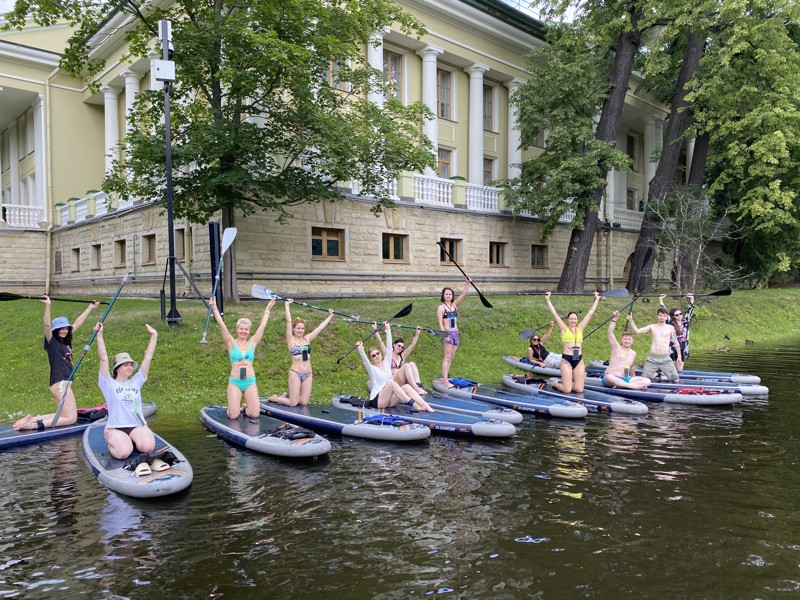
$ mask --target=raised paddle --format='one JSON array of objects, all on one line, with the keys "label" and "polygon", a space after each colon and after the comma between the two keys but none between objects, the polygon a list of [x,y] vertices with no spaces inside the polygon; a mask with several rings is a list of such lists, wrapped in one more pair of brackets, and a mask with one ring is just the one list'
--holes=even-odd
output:
[{"label": "raised paddle", "polygon": [[[600,293],[605,297],[610,297],[627,298],[629,295],[629,291],[625,288],[615,288]],[[565,293],[551,292],[551,296],[593,296],[595,292],[585,293]],[[540,295],[546,293],[543,291],[526,291],[517,293],[517,295]]]},{"label": "raised paddle", "polygon": [[472,280],[467,275],[464,271],[446,249],[441,241],[437,241],[437,245],[439,245],[441,249],[450,260],[469,281],[478,294],[481,301],[484,306],[488,308],[494,308],[491,304],[483,295]]},{"label": "raised paddle", "polygon": [[[251,288],[251,295],[256,298],[269,300],[273,299],[281,301],[287,300],[287,298],[283,297],[263,286],[254,283]],[[313,305],[293,299],[293,303],[312,309],[328,313],[330,309]],[[344,317],[351,320],[358,321],[359,317],[358,315],[351,315],[341,312],[333,311],[333,314]]]},{"label": "raised paddle", "polygon": [[[725,289],[703,294],[693,294],[694,298],[703,297],[718,297],[729,296],[733,293],[731,289]],[[686,294],[666,294],[665,297],[677,298],[681,298],[686,296]],[[646,295],[641,295],[638,297],[660,297],[662,294],[648,294]]]},{"label": "raised paddle", "polygon": [[[223,232],[221,249],[222,251],[217,267],[211,298],[216,297],[217,290],[219,285],[222,266],[225,253],[230,247],[234,241],[238,231],[235,227],[229,227]],[[207,313],[207,317],[203,334],[200,343],[205,345],[207,342],[206,338],[212,312],[212,308],[209,304]]]},{"label": "raised paddle", "polygon": [[[421,331],[424,331],[437,336],[442,339],[448,336],[448,333],[444,331],[429,328],[421,327]],[[391,326],[397,328],[413,329],[416,330],[417,326],[412,325],[398,324],[394,323],[390,323]],[[347,319],[348,322],[360,323],[365,324],[372,324],[372,322],[363,320],[355,319]]]},{"label": "raised paddle", "polygon": [[[37,300],[41,300],[42,296],[31,296],[19,295],[7,292],[0,292],[0,301],[10,301],[24,299]],[[50,297],[50,300],[55,301],[67,302],[82,303],[93,302],[79,299],[58,298]],[[99,304],[109,304],[105,301],[99,301]]]},{"label": "raised paddle", "polygon": [[535,333],[544,328],[550,326],[550,322],[544,325],[534,329],[524,330],[519,332],[519,336],[521,340],[528,340]]},{"label": "raised paddle", "polygon": [[[51,427],[55,427],[60,417],[70,385],[83,359],[88,352],[98,332],[93,330],[91,337],[83,349],[78,360],[75,364],[67,380],[66,380],[62,397],[51,421]],[[116,292],[100,320],[100,324],[104,322],[114,304],[126,283],[130,273],[126,273],[121,282]]]},{"label": "raised paddle", "polygon": [[[396,319],[406,316],[411,313],[414,304],[409,304],[396,314],[388,319],[387,321],[391,322]],[[337,359],[337,365],[347,356],[351,353],[357,348],[357,343],[343,355]],[[375,328],[366,336],[361,340],[362,343],[368,339],[381,329],[380,325],[379,327]]]}]

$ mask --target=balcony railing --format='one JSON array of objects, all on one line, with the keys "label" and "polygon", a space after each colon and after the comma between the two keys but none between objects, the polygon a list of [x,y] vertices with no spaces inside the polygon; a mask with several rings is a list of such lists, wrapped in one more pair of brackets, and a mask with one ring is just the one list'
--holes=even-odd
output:
[{"label": "balcony railing", "polygon": [[466,188],[466,192],[467,208],[472,211],[481,212],[491,212],[495,213],[499,211],[499,195],[500,191],[498,188],[476,185],[467,183]]},{"label": "balcony railing", "polygon": [[416,174],[413,177],[413,193],[415,201],[420,203],[446,207],[452,207],[452,196],[453,180],[445,179]]},{"label": "balcony railing", "polygon": [[0,219],[10,226],[17,227],[38,227],[40,222],[45,221],[45,211],[43,207],[38,207],[23,205],[2,203],[0,206]]},{"label": "balcony railing", "polygon": [[634,230],[638,231],[641,227],[644,212],[642,212],[614,207],[612,214],[610,217],[613,223],[619,224],[621,228],[626,229]]}]

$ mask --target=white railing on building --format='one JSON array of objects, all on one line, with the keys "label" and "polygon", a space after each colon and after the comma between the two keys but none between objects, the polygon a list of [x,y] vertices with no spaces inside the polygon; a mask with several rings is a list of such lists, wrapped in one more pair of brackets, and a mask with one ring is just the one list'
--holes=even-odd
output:
[{"label": "white railing on building", "polygon": [[[384,193],[390,198],[397,199],[397,179],[391,179],[384,185]],[[368,198],[375,197],[363,194],[362,185],[359,180],[351,180],[350,187],[352,194]]]},{"label": "white railing on building", "polygon": [[9,226],[18,227],[38,227],[40,222],[45,221],[45,212],[43,207],[38,207],[23,205],[2,203],[0,206],[0,216]]},{"label": "white railing on building", "polygon": [[486,186],[477,185],[466,183],[466,192],[467,208],[472,211],[481,212],[499,212],[499,198],[500,190],[497,188]]},{"label": "white railing on building", "polygon": [[448,179],[444,179],[417,174],[413,175],[413,196],[418,203],[447,207],[452,207],[452,195],[453,181]]},{"label": "white railing on building", "polygon": [[622,229],[640,230],[643,219],[643,212],[614,207],[612,215],[610,217],[612,223],[619,224]]}]

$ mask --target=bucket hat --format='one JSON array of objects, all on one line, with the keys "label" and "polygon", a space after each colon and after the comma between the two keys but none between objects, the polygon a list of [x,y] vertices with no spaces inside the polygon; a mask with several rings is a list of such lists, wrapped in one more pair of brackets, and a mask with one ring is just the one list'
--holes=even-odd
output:
[{"label": "bucket hat", "polygon": [[72,325],[68,322],[70,321],[65,317],[56,317],[52,322],[51,327],[51,331],[55,332],[57,330],[63,328],[67,328],[72,329]]},{"label": "bucket hat", "polygon": [[114,360],[114,364],[112,370],[114,374],[119,366],[125,363],[133,363],[133,368],[135,371],[138,367],[138,363],[132,359],[130,355],[126,352],[115,354]]}]

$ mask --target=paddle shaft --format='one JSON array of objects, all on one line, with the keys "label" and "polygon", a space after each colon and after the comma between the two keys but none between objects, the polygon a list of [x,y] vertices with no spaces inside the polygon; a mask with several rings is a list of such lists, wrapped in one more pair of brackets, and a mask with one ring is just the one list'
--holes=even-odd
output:
[{"label": "paddle shaft", "polygon": [[[413,304],[409,304],[400,311],[389,319],[388,318],[388,322],[400,317],[407,316],[411,311],[413,307]],[[358,344],[356,344],[343,355],[337,359],[337,365],[346,357],[354,351],[358,346]],[[375,328],[366,336],[359,341],[362,343],[372,337],[376,332],[380,330],[381,326]]]},{"label": "paddle shaft", "polygon": [[[25,299],[34,300],[41,300],[42,296],[28,296],[15,294],[7,292],[0,292],[0,301],[9,301]],[[50,297],[50,300],[64,302],[82,303],[93,302],[84,300],[55,297]],[[101,304],[109,304],[105,301],[97,301]]]},{"label": "paddle shaft", "polygon": [[[732,294],[732,289],[725,289],[703,294],[693,294],[694,298],[703,297],[717,297],[728,296]],[[666,294],[663,296],[673,298],[682,298],[688,296],[685,294]],[[660,297],[662,294],[649,294],[645,295],[643,294],[638,297]]]},{"label": "paddle shaft", "polygon": [[[283,301],[287,301],[287,298],[281,296],[263,286],[254,283],[251,288],[251,294],[255,297],[262,299],[273,299]],[[308,308],[327,313],[329,313],[330,309],[313,305],[311,304],[294,299],[292,299],[293,303]],[[341,316],[353,320],[358,321],[358,315],[351,315],[333,310],[333,315]]]},{"label": "paddle shaft", "polygon": [[[601,293],[602,296],[609,297],[628,297],[629,291],[625,288],[615,288]],[[593,296],[595,292],[587,293],[567,293],[551,292],[550,296]],[[524,292],[519,292],[518,295],[543,295],[546,291],[526,291]]]},{"label": "paddle shaft", "polygon": [[437,241],[437,245],[439,245],[441,249],[450,260],[468,280],[474,289],[476,290],[483,305],[488,308],[494,308],[491,304],[483,295],[474,283],[450,254],[444,246],[444,245],[441,241]]},{"label": "paddle shaft", "polygon": [[[424,327],[420,327],[420,331],[425,331],[432,334],[442,338],[446,337],[448,335],[447,332],[442,331]],[[417,326],[413,325],[390,323],[391,326],[397,328],[413,329],[417,329]],[[373,322],[369,321],[356,319],[348,319],[349,322],[359,323],[366,324],[370,324]]]},{"label": "paddle shaft", "polygon": [[[60,417],[66,399],[70,384],[72,381],[85,356],[88,352],[97,335],[97,331],[93,329],[92,334],[84,347],[65,384],[62,397],[51,421],[51,427],[55,427]],[[126,273],[121,282],[116,292],[104,313],[99,322],[103,323],[120,294],[127,281],[130,274]]]}]

